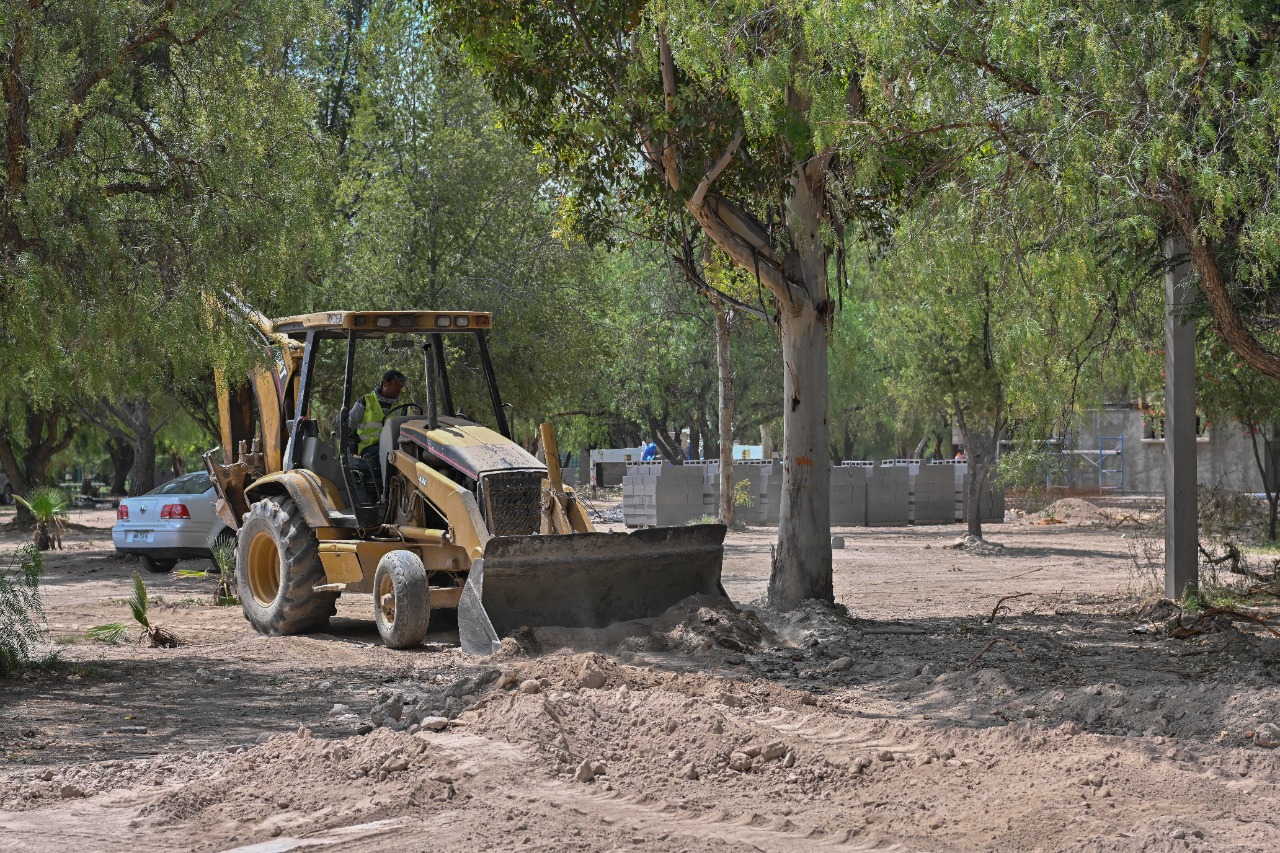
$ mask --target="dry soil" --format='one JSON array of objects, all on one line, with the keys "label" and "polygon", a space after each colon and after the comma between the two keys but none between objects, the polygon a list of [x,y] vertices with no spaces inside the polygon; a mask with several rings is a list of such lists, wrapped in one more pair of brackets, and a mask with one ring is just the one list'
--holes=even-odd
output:
[{"label": "dry soil", "polygon": [[953,548],[959,527],[849,529],[835,559],[836,608],[812,604],[780,616],[758,607],[769,572],[772,530],[729,534],[723,582],[735,603],[689,601],[658,618],[597,631],[525,631],[490,659],[464,656],[446,622],[421,650],[394,652],[379,645],[368,598],[343,599],[327,633],[299,637],[259,638],[235,608],[212,605],[213,581],[172,575],[145,577],[154,598],[152,619],[183,640],[176,650],[85,641],[88,627],[129,618],[124,601],[136,565],[110,550],[110,513],[80,513],[62,551],[48,555],[44,585],[48,625],[62,664],[0,685],[0,850],[547,850],[813,850],[1280,850],[1280,659],[1279,640],[1251,621],[1219,616],[1197,623],[1162,605],[1139,607],[1152,581],[1134,562],[1144,505],[1102,508],[1077,499],[987,528],[988,539],[1004,547]]}]

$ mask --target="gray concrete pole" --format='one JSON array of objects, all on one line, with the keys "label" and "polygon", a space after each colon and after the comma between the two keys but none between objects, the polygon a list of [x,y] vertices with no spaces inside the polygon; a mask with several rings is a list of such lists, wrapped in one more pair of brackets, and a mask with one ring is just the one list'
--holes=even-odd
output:
[{"label": "gray concrete pole", "polygon": [[1167,267],[1165,282],[1166,308],[1164,459],[1166,506],[1165,515],[1165,596],[1179,601],[1189,587],[1193,592],[1198,586],[1198,552],[1195,356],[1194,324],[1180,321],[1181,308],[1192,301],[1193,291],[1187,245],[1181,235],[1166,237],[1164,248],[1166,260],[1171,263],[1177,258],[1176,266]]}]

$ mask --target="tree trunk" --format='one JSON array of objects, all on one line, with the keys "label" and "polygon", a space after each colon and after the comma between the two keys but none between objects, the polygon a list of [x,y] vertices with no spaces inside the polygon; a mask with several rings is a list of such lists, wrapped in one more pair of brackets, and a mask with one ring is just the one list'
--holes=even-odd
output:
[{"label": "tree trunk", "polygon": [[[1277,537],[1277,510],[1280,503],[1280,484],[1273,482],[1274,477],[1269,477],[1267,461],[1271,454],[1270,442],[1266,439],[1260,424],[1242,422],[1241,426],[1245,428],[1249,435],[1254,458],[1269,506],[1268,527],[1268,541],[1275,541]],[[1258,445],[1261,436],[1261,447]]]},{"label": "tree trunk", "polygon": [[129,481],[129,496],[137,496],[147,493],[155,487],[155,432],[151,427],[149,402],[144,399],[131,406],[136,430],[133,447],[135,455]]},{"label": "tree trunk", "polygon": [[[969,476],[967,482],[965,497],[966,534],[977,539],[983,539],[982,525],[981,498],[987,475],[987,464],[982,460],[983,453],[972,453],[967,458]],[[968,448],[973,446],[966,433],[964,445]]]},{"label": "tree trunk", "polygon": [[[74,428],[65,422],[64,413],[56,408],[38,409],[25,400],[18,404],[26,406],[25,417],[26,445],[17,445],[7,432],[0,432],[0,465],[4,470],[16,495],[27,495],[32,488],[46,483],[49,465],[54,456],[68,445],[74,433]],[[34,516],[19,502],[16,509],[16,523],[26,526],[34,523]],[[6,403],[5,420],[9,416]]]},{"label": "tree trunk", "polygon": [[830,467],[826,456],[829,442],[827,353],[824,315],[812,303],[802,303],[780,311],[782,352],[784,365],[783,480],[778,541],[769,584],[769,605],[782,610],[792,609],[807,599],[834,601],[829,507]]},{"label": "tree trunk", "polygon": [[[971,428],[963,412],[957,412],[956,417],[964,445],[969,476],[965,496],[965,514],[967,534],[977,539],[983,539],[982,524],[982,498],[990,479],[1000,437],[1003,431],[1003,420],[996,417],[996,425],[989,434],[985,431],[980,435]],[[1002,407],[1002,395],[998,395],[998,407]]]},{"label": "tree trunk", "polygon": [[113,466],[113,473],[109,493],[113,495],[124,495],[126,491],[126,486],[128,475],[132,467],[135,454],[131,444],[117,437],[111,437],[105,444]]},{"label": "tree trunk", "polygon": [[665,429],[664,424],[651,414],[647,419],[651,432],[653,441],[657,446],[662,456],[673,465],[683,465],[684,457],[678,439],[673,442]]},{"label": "tree trunk", "polygon": [[718,389],[718,409],[719,479],[719,495],[718,520],[728,526],[733,522],[735,507],[733,497],[733,422],[735,415],[735,405],[730,338],[730,327],[733,309],[717,299],[714,305],[716,324],[716,346]]}]

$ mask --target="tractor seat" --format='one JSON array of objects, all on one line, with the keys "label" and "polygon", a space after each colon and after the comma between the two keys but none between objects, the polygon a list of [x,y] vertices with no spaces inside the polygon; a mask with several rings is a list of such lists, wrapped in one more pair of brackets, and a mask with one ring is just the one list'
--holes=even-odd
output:
[{"label": "tractor seat", "polygon": [[389,469],[388,456],[390,452],[397,449],[401,425],[405,422],[421,416],[394,416],[385,420],[383,426],[379,442],[379,457],[382,467],[383,482],[386,483]]}]

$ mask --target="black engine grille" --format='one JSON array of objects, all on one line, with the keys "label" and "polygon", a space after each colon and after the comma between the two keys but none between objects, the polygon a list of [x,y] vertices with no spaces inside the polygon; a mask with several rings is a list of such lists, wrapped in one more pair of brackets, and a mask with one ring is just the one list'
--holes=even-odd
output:
[{"label": "black engine grille", "polygon": [[538,533],[540,524],[541,483],[544,476],[539,472],[511,471],[489,474],[483,478],[486,522],[492,535],[529,535]]}]

